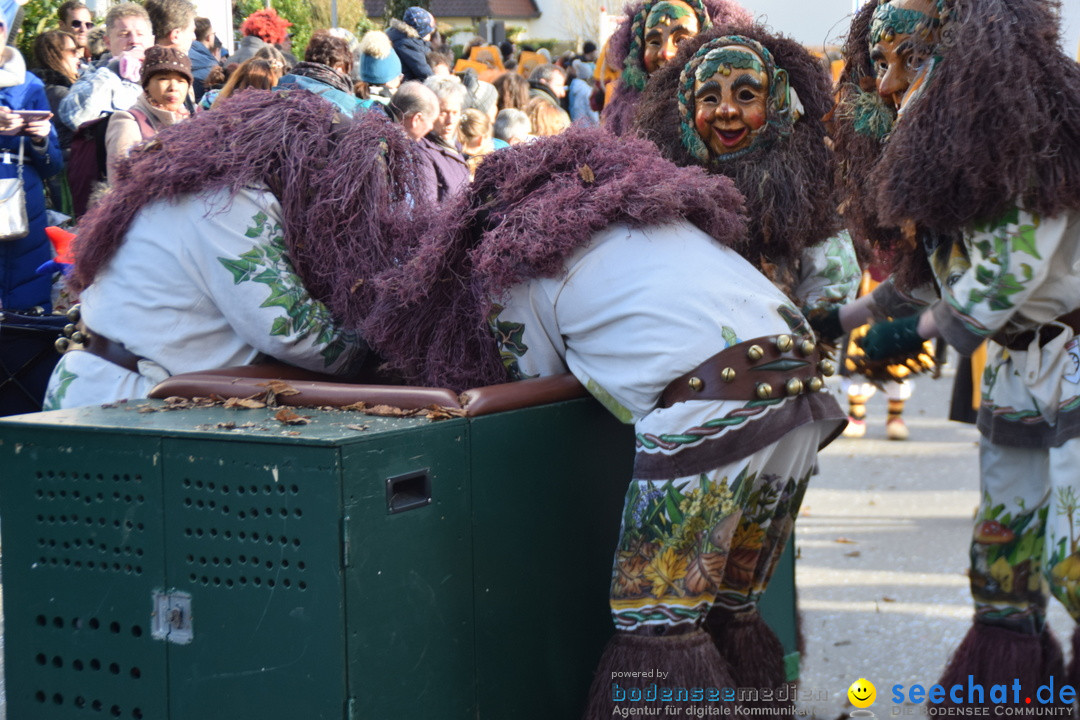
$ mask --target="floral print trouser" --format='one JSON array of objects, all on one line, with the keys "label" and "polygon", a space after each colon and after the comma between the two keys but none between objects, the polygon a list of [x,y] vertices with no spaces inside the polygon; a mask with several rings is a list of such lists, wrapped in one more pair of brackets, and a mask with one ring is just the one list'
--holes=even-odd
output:
[{"label": "floral print trouser", "polygon": [[1005,627],[1014,631],[1034,634],[1042,631],[1050,593],[1062,603],[1074,619],[1080,619],[1080,437],[1050,450],[1005,447],[982,440],[980,450],[982,500],[975,524],[971,548],[971,588],[978,621]]},{"label": "floral print trouser", "polygon": [[624,504],[621,534],[615,557],[611,590],[611,606],[616,628],[627,632],[646,626],[660,626],[699,622],[716,603],[733,610],[751,608],[767,586],[793,527],[824,432],[821,423],[813,423],[796,429],[752,455],[702,474],[665,480],[632,480]]}]

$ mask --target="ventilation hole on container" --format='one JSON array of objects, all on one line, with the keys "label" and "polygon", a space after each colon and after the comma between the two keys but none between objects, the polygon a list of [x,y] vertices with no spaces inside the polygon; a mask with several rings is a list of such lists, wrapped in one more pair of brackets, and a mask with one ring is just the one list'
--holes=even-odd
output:
[{"label": "ventilation hole on container", "polygon": [[230,530],[226,530],[223,532],[223,536],[226,540],[230,540],[232,537],[232,531]]},{"label": "ventilation hole on container", "polygon": [[131,680],[137,680],[142,677],[142,670],[134,666],[131,670]]},{"label": "ventilation hole on container", "polygon": [[120,675],[120,665],[114,662],[109,665],[109,672],[115,675]]},{"label": "ventilation hole on container", "polygon": [[225,557],[223,561],[223,565],[229,568],[232,564],[232,559],[228,557]]},{"label": "ventilation hole on container", "polygon": [[44,654],[40,653],[35,656],[36,662],[40,665],[45,665],[47,661],[47,657]]},{"label": "ventilation hole on container", "polygon": [[44,495],[43,491],[39,489],[35,492],[35,496],[37,499],[41,499],[45,496]]},{"label": "ventilation hole on container", "polygon": [[121,567],[119,563],[112,563],[112,568],[115,572],[119,572],[121,569]]},{"label": "ventilation hole on container", "polygon": [[95,630],[100,627],[100,621],[96,618],[91,618],[89,621],[90,628]]},{"label": "ventilation hole on container", "polygon": [[55,693],[52,697],[54,704],[58,705],[62,705],[64,701],[63,695],[60,693]]},{"label": "ventilation hole on container", "polygon": [[212,578],[212,584],[216,587],[220,587],[221,583],[221,581],[220,577],[216,577]]},{"label": "ventilation hole on container", "polygon": [[77,630],[81,630],[83,625],[81,618],[76,617],[71,620],[71,626]]},{"label": "ventilation hole on container", "polygon": [[141,626],[136,625],[131,627],[131,633],[133,637],[141,637],[143,633],[143,630]]},{"label": "ventilation hole on container", "polygon": [[91,670],[98,671],[102,668],[100,660],[95,658],[91,659],[90,664]]},{"label": "ventilation hole on container", "polygon": [[237,517],[240,519],[245,519],[246,515],[244,511],[241,511],[237,513]]},{"label": "ventilation hole on container", "polygon": [[285,487],[283,485],[279,485],[277,488],[279,494],[283,495],[287,492]]},{"label": "ventilation hole on container", "polygon": [[189,576],[189,581],[193,583],[197,581],[197,575],[193,573],[192,572]]},{"label": "ventilation hole on container", "polygon": [[[247,535],[245,531],[239,531],[237,534],[238,539],[242,541],[246,539]],[[241,515],[242,517],[242,512]]]},{"label": "ventilation hole on container", "polygon": [[269,560],[265,562],[265,566],[267,569],[271,569],[275,566],[273,562]]},{"label": "ventilation hole on container", "polygon": [[301,508],[297,508],[293,511],[294,517],[298,518],[302,517],[303,512]]},{"label": "ventilation hole on container", "polygon": [[290,491],[293,495],[297,495],[300,491],[298,486],[294,484],[294,485],[290,486]]},{"label": "ventilation hole on container", "polygon": [[72,562],[69,558],[65,558],[63,562],[63,563],[65,567],[69,567],[71,566]]},{"label": "ventilation hole on container", "polygon": [[184,532],[185,536],[190,537],[193,535],[193,530],[190,528],[185,528]]},{"label": "ventilation hole on container", "polygon": [[230,491],[230,487],[227,485],[223,485],[221,488],[221,492],[224,494],[228,494]]},{"label": "ventilation hole on container", "polygon": [[274,536],[267,534],[264,539],[266,544],[268,545],[272,545],[275,541],[273,537]]},{"label": "ventilation hole on container", "polygon": [[272,578],[267,580],[267,583],[268,587],[272,588],[275,586],[275,582]]},{"label": "ventilation hole on container", "polygon": [[250,493],[253,494],[257,494],[258,492],[258,486],[254,484],[250,486]]},{"label": "ventilation hole on container", "polygon": [[246,491],[245,487],[241,485],[237,487],[236,493],[239,495],[243,495]]},{"label": "ventilation hole on container", "polygon": [[75,659],[72,664],[73,669],[77,671],[82,671],[84,668],[84,664],[81,660]]},{"label": "ventilation hole on container", "polygon": [[135,553],[137,557],[142,557],[144,554],[144,550],[141,548],[135,548]]},{"label": "ventilation hole on container", "polygon": [[190,479],[189,478],[185,478],[182,483],[183,486],[186,487],[190,488],[192,483]]},{"label": "ventilation hole on container", "polygon": [[62,668],[64,664],[62,657],[58,656],[54,656],[52,659],[52,663],[53,667],[58,668]]},{"label": "ventilation hole on container", "polygon": [[140,708],[135,708],[132,712],[132,717],[136,719],[136,720],[140,720],[144,717],[143,713]]},{"label": "ventilation hole on container", "polygon": [[61,617],[53,617],[53,626],[56,628],[63,628],[64,622]]},{"label": "ventilation hole on container", "polygon": [[46,616],[42,615],[37,615],[35,619],[36,624],[40,626],[44,626],[47,624],[47,620]]},{"label": "ventilation hole on container", "polygon": [[119,491],[114,491],[112,496],[115,501],[119,501],[121,499],[121,495]]},{"label": "ventilation hole on container", "polygon": [[103,703],[99,700],[95,700],[91,703],[91,707],[94,711],[99,712],[103,709]]},{"label": "ventilation hole on container", "polygon": [[141,522],[140,522],[136,524],[136,528],[139,532],[143,532],[145,529],[145,524]]},{"label": "ventilation hole on container", "polygon": [[84,708],[86,703],[85,698],[81,696],[76,696],[73,702],[76,707],[80,708]]},{"label": "ventilation hole on container", "polygon": [[114,621],[110,623],[110,631],[114,634],[119,634],[121,631],[121,627],[119,622]]},{"label": "ventilation hole on container", "polygon": [[216,487],[215,483],[209,481],[206,485],[206,489],[211,492],[215,491]]},{"label": "ventilation hole on container", "polygon": [[222,513],[227,516],[230,512],[230,507],[227,505],[223,505],[222,508]]},{"label": "ventilation hole on container", "polygon": [[282,580],[283,586],[287,588],[291,587],[291,580],[287,578],[286,578]]},{"label": "ventilation hole on container", "polygon": [[205,507],[205,503],[202,499],[198,499],[195,504],[198,509],[202,509]]},{"label": "ventilation hole on container", "polygon": [[292,544],[296,547],[300,547],[301,543],[300,539],[299,538],[295,538],[292,540]]},{"label": "ventilation hole on container", "polygon": [[255,576],[252,581],[255,586],[261,586],[262,584],[262,580],[259,576]]},{"label": "ventilation hole on container", "polygon": [[197,528],[195,532],[196,536],[201,538],[204,534],[204,530],[201,528]]},{"label": "ventilation hole on container", "polygon": [[218,534],[218,530],[215,528],[211,528],[209,531],[209,535],[216,538]]},{"label": "ventilation hole on container", "polygon": [[114,717],[121,717],[121,710],[119,706],[113,705],[110,709],[110,714]]},{"label": "ventilation hole on container", "polygon": [[193,564],[194,562],[194,556],[190,554],[188,554],[185,559],[188,565],[189,564]]},{"label": "ventilation hole on container", "polygon": [[[258,532],[254,532],[251,534],[251,538],[253,542],[258,542],[260,539],[260,535]],[[257,513],[258,512],[253,510],[253,516],[257,515]]]},{"label": "ventilation hole on container", "polygon": [[234,583],[235,582],[231,579],[226,579],[225,583],[226,587],[231,588],[233,587]]},{"label": "ventilation hole on container", "polygon": [[240,585],[245,585],[247,584],[247,580],[246,576],[241,576],[238,581]]},{"label": "ventilation hole on container", "polygon": [[46,700],[46,694],[42,691],[38,690],[35,694],[35,699],[40,703],[44,703]]},{"label": "ventilation hole on container", "polygon": [[90,569],[94,569],[96,567],[96,563],[93,561],[88,561],[86,566]]},{"label": "ventilation hole on container", "polygon": [[205,586],[209,584],[209,580],[208,576],[204,575],[202,576],[201,577],[201,583]]},{"label": "ventilation hole on container", "polygon": [[303,561],[299,561],[297,564],[298,569],[302,571],[306,570],[306,563]]},{"label": "ventilation hole on container", "polygon": [[307,585],[305,581],[300,581],[298,584],[298,588],[302,591],[307,589]]},{"label": "ventilation hole on container", "polygon": [[288,539],[287,537],[283,535],[284,536],[280,536],[279,541],[282,546],[284,546],[288,544]]},{"label": "ventilation hole on container", "polygon": [[133,501],[133,497],[129,494],[125,494],[124,499],[125,503],[129,504]]},{"label": "ventilation hole on container", "polygon": [[205,486],[202,480],[199,480],[195,482],[195,487],[199,489],[201,489]]},{"label": "ventilation hole on container", "polygon": [[217,506],[215,501],[211,500],[209,501],[208,501],[206,506],[211,510],[215,510]]}]

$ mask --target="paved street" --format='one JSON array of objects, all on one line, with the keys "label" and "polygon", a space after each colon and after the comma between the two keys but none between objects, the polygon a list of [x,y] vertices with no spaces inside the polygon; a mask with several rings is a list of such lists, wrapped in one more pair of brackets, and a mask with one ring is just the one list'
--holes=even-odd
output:
[{"label": "paved street", "polygon": [[[978,502],[977,432],[973,426],[946,421],[952,378],[948,368],[941,380],[920,379],[904,415],[912,435],[907,442],[885,440],[886,401],[880,392],[869,403],[867,437],[837,440],[820,455],[820,474],[813,479],[796,527],[797,583],[808,651],[802,667],[801,689],[815,692],[815,700],[802,706],[823,720],[830,720],[849,707],[846,698],[847,687],[862,676],[876,685],[879,700],[871,709],[883,718],[891,685],[920,683],[927,687],[937,681],[948,657],[970,625],[971,609],[966,572],[972,518]],[[1073,624],[1059,604],[1053,603],[1049,622],[1066,646]]]}]

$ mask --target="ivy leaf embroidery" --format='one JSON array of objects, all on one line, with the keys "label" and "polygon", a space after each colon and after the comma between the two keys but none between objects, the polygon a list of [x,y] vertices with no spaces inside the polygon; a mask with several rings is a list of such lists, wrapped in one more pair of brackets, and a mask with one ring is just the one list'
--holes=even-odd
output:
[{"label": "ivy leaf embroidery", "polygon": [[1025,225],[1020,227],[1016,233],[1012,237],[1012,250],[1015,251],[1023,252],[1037,259],[1042,259],[1036,248],[1035,227],[1031,225]]}]

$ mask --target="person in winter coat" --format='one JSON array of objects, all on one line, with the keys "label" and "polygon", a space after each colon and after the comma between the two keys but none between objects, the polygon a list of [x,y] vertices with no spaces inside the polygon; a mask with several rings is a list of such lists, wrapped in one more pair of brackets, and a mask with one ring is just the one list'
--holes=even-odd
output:
[{"label": "person in winter coat", "polygon": [[[44,86],[36,76],[27,73],[24,60],[15,48],[6,45],[8,30],[17,10],[14,0],[1,0],[0,6],[0,121],[0,178],[14,178],[22,174],[29,230],[25,237],[0,242],[0,307],[10,310],[21,310],[38,306],[50,310],[51,277],[37,274],[37,268],[52,258],[53,252],[45,231],[45,202],[43,180],[56,174],[62,167],[61,152],[57,136],[50,121],[51,113]],[[32,120],[15,113],[30,110],[43,111],[41,118]],[[20,148],[22,152],[21,174],[19,163]]]},{"label": "person in winter coat", "polygon": [[106,133],[107,176],[110,183],[114,180],[117,163],[129,154],[131,147],[156,134],[159,130],[185,119],[189,116],[184,103],[193,80],[189,58],[181,52],[171,48],[154,46],[147,50],[142,71],[142,82],[144,92],[129,110],[116,112],[110,120]]},{"label": "person in winter coat", "polygon": [[30,72],[37,76],[43,83],[50,108],[54,115],[53,120],[62,150],[66,151],[70,146],[73,131],[61,122],[58,117],[59,105],[69,92],[72,85],[78,78],[79,57],[81,52],[73,35],[61,30],[50,30],[40,35],[35,39],[34,50],[36,65]]},{"label": "person in winter coat", "polygon": [[292,26],[290,22],[280,16],[272,7],[251,13],[240,25],[240,30],[242,37],[239,47],[228,59],[228,65],[239,64],[253,57],[258,50],[268,45],[274,45],[283,41],[288,37],[288,28]]},{"label": "person in winter coat", "polygon": [[346,40],[331,34],[325,30],[320,30],[312,35],[305,52],[305,61],[298,64],[286,75],[281,78],[274,90],[307,90],[318,95],[337,106],[341,112],[351,117],[360,110],[371,105],[371,101],[362,100],[354,95],[351,77],[354,58]]},{"label": "person in winter coat", "polygon": [[439,111],[431,131],[419,141],[418,147],[423,158],[421,174],[426,197],[432,202],[443,202],[468,185],[470,175],[466,160],[460,149],[457,136],[466,90],[461,83],[451,79],[432,77],[424,84],[433,91],[438,99]]},{"label": "person in winter coat", "polygon": [[425,58],[431,49],[429,41],[436,28],[434,16],[422,7],[414,6],[407,9],[402,20],[392,19],[387,34],[401,62],[405,81],[413,80],[424,81],[434,73]]}]

